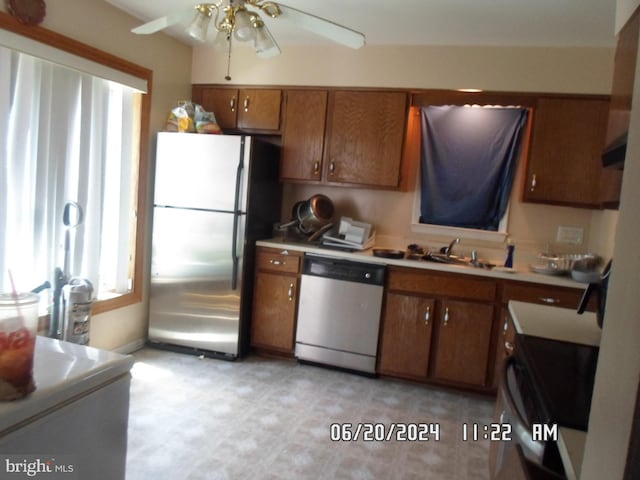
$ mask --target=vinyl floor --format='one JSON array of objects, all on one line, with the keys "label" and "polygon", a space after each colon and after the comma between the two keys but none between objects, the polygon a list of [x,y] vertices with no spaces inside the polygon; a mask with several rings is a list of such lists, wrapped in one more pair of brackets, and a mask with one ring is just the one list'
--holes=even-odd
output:
[{"label": "vinyl floor", "polygon": [[485,441],[462,441],[462,424],[491,422],[494,398],[387,379],[374,378],[283,360],[254,356],[232,362],[146,348],[134,353],[136,362],[132,371],[131,397],[128,438],[127,480],[324,479],[436,479],[441,480],[488,479],[489,444]]}]

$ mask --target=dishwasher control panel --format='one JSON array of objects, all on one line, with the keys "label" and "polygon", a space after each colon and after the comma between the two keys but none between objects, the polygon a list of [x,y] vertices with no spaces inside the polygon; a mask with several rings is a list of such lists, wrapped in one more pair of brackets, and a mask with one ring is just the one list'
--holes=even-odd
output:
[{"label": "dishwasher control panel", "polygon": [[306,254],[303,261],[302,274],[353,282],[375,285],[383,285],[386,271],[386,266],[382,265],[359,262],[310,254]]}]

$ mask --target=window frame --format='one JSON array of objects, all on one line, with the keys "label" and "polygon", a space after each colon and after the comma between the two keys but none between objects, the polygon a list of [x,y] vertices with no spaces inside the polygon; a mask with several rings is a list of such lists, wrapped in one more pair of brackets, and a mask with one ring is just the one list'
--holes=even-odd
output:
[{"label": "window frame", "polygon": [[106,52],[40,26],[28,26],[21,23],[9,14],[0,11],[0,28],[46,44],[53,47],[145,80],[147,84],[147,93],[141,95],[140,106],[140,120],[138,146],[138,174],[135,180],[136,187],[136,216],[132,290],[113,298],[94,301],[91,314],[98,314],[142,302],[143,298],[143,279],[145,234],[148,214],[147,202],[149,155],[149,131],[153,71]]}]

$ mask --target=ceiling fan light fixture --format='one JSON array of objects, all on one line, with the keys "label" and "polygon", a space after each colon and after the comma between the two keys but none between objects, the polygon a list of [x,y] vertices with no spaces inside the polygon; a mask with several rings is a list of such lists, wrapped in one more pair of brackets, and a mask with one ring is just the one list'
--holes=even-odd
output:
[{"label": "ceiling fan light fixture", "polygon": [[227,49],[230,41],[230,32],[225,30],[219,30],[216,35],[213,43],[213,47],[217,49]]},{"label": "ceiling fan light fixture", "polygon": [[234,36],[237,40],[242,41],[249,41],[255,39],[255,31],[253,23],[252,16],[246,9],[242,8],[236,11],[234,17]]},{"label": "ceiling fan light fixture", "polygon": [[254,21],[255,35],[254,46],[257,56],[264,58],[268,58],[279,55],[281,53],[280,49],[275,40],[266,26],[259,18]]},{"label": "ceiling fan light fixture", "polygon": [[208,28],[212,15],[211,9],[204,5],[198,5],[196,8],[196,13],[192,21],[186,31],[188,35],[197,40],[204,42],[206,41]]}]

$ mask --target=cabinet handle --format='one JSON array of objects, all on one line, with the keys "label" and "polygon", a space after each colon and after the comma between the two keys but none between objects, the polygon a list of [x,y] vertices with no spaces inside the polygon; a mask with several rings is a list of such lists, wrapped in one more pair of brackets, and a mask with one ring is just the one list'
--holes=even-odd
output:
[{"label": "cabinet handle", "polygon": [[246,96],[244,102],[244,111],[247,112],[249,111],[249,102],[250,104],[249,96]]},{"label": "cabinet handle", "polygon": [[535,175],[535,172],[532,176],[531,182],[530,185],[530,190],[532,193],[535,189],[537,185],[536,173]]},{"label": "cabinet handle", "polygon": [[315,160],[313,168],[313,172],[316,176],[319,173],[320,169],[320,162]]},{"label": "cabinet handle", "polygon": [[288,299],[290,302],[293,301],[294,289],[294,284],[292,283],[290,283],[288,291]]},{"label": "cabinet handle", "polygon": [[233,96],[230,100],[230,108],[231,112],[235,112],[236,106],[236,98],[234,97]]},{"label": "cabinet handle", "polygon": [[555,298],[549,297],[540,297],[539,299],[542,303],[549,304],[555,304],[560,303],[560,300]]},{"label": "cabinet handle", "polygon": [[334,175],[335,171],[335,162],[331,160],[329,169],[330,175]]},{"label": "cabinet handle", "polygon": [[273,265],[278,266],[285,265],[286,262],[276,259],[271,259],[270,262]]},{"label": "cabinet handle", "polygon": [[429,325],[430,315],[430,309],[429,305],[426,309],[425,315],[424,320],[425,318],[425,325],[427,326]]},{"label": "cabinet handle", "polygon": [[506,340],[504,344],[505,352],[507,355],[511,355],[512,354],[514,350],[514,344]]},{"label": "cabinet handle", "polygon": [[445,308],[444,319],[444,326],[446,327],[448,325],[449,319],[449,311],[448,307]]},{"label": "cabinet handle", "polygon": [[503,335],[504,337],[507,333],[509,327],[509,323],[507,318],[506,317],[503,326]]}]

